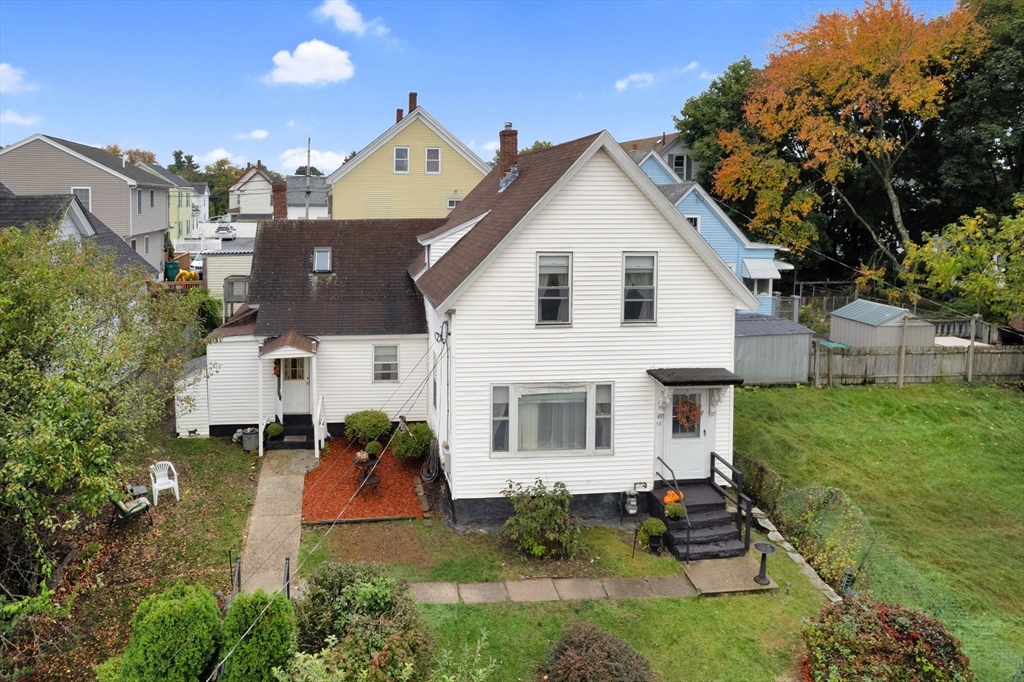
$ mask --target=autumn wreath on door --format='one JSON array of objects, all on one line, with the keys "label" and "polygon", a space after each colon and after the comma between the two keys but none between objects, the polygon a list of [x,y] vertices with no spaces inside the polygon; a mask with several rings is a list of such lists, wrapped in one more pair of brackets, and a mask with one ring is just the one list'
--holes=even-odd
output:
[{"label": "autumn wreath on door", "polygon": [[686,430],[697,424],[699,424],[700,418],[702,412],[699,404],[688,397],[684,397],[677,403],[675,413],[675,418],[678,424]]}]

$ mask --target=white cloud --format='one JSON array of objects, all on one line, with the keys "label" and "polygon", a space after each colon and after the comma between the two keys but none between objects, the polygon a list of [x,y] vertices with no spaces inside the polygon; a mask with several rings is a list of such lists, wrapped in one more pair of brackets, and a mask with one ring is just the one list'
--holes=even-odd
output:
[{"label": "white cloud", "polygon": [[[327,175],[342,165],[346,154],[332,151],[323,151],[312,149],[310,153],[310,164]],[[307,151],[305,147],[299,147],[286,150],[280,155],[281,165],[289,174],[299,167],[306,165]]]},{"label": "white cloud", "polygon": [[0,93],[13,94],[37,89],[38,86],[26,82],[24,78],[26,71],[23,69],[17,68],[8,63],[0,63]]},{"label": "white cloud", "polygon": [[40,120],[38,116],[24,116],[19,114],[11,109],[7,109],[0,113],[0,123],[5,124],[24,126],[32,125],[36,123]]},{"label": "white cloud", "polygon": [[374,19],[368,22],[364,20],[360,12],[353,7],[347,0],[326,0],[315,11],[316,17],[321,20],[332,20],[339,31],[356,35],[362,37],[369,33],[374,36],[383,36],[389,33],[389,29],[378,19]]},{"label": "white cloud", "polygon": [[293,54],[284,49],[273,56],[274,70],[262,78],[266,83],[292,83],[302,85],[321,85],[348,80],[354,75],[354,67],[349,57],[350,53],[322,41],[316,39],[298,44]]},{"label": "white cloud", "polygon": [[205,154],[201,155],[196,159],[202,165],[211,164],[220,159],[227,158],[233,165],[240,165],[246,163],[246,157],[241,155],[234,154],[222,147],[210,151]]},{"label": "white cloud", "polygon": [[242,140],[247,139],[252,139],[261,140],[266,138],[270,135],[268,131],[261,129],[256,129],[247,133],[240,133],[236,135],[236,139]]},{"label": "white cloud", "polygon": [[500,142],[496,140],[488,142],[483,145],[483,149],[489,151],[497,151],[500,147]]},{"label": "white cloud", "polygon": [[699,74],[698,78],[702,80],[713,80],[717,75],[706,72],[708,71],[703,71]]},{"label": "white cloud", "polygon": [[678,73],[684,73],[696,69],[700,64],[696,61],[691,61],[690,63],[680,69],[677,70]]},{"label": "white cloud", "polygon": [[644,88],[652,85],[655,81],[655,76],[649,72],[633,73],[623,79],[615,81],[615,87],[617,91],[622,92],[626,90],[632,85],[638,89]]},{"label": "white cloud", "polygon": [[287,127],[291,128],[295,128],[296,123],[294,119],[292,119],[287,122]]}]

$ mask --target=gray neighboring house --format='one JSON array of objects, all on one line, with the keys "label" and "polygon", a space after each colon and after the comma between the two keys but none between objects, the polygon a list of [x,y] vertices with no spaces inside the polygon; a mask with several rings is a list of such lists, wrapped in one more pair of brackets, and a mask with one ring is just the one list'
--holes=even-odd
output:
[{"label": "gray neighboring house", "polygon": [[836,310],[831,314],[830,331],[830,341],[842,343],[855,348],[898,347],[902,345],[904,320],[906,317],[906,347],[926,347],[935,345],[935,326],[929,322],[921,320],[905,309],[862,299],[858,299]]},{"label": "gray neighboring house", "polygon": [[76,195],[84,208],[92,213],[156,269],[162,269],[165,234],[168,230],[168,206],[171,183],[101,149],[46,135],[36,134],[0,150],[0,181],[18,195]]},{"label": "gray neighboring house", "polygon": [[103,249],[113,253],[116,267],[123,271],[132,268],[140,268],[155,278],[159,275],[159,271],[136,252],[97,217],[85,209],[75,194],[42,195],[17,195],[0,182],[0,227],[15,227],[24,230],[34,226],[43,226],[54,223],[65,237],[94,242]]},{"label": "gray neighboring house", "polygon": [[[301,220],[306,218],[306,175],[290,175],[286,177],[287,187],[287,219],[292,220]],[[327,180],[326,176],[309,176],[309,219],[330,219]]]}]

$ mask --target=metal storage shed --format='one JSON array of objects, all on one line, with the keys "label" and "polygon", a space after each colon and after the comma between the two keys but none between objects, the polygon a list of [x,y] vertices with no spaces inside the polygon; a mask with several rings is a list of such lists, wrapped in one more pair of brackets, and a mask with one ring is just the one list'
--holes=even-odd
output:
[{"label": "metal storage shed", "polygon": [[903,318],[907,317],[905,345],[909,347],[926,347],[934,345],[935,327],[931,323],[918,319],[906,309],[860,299],[834,311],[831,316],[830,339],[855,348],[896,347],[903,345]]},{"label": "metal storage shed", "polygon": [[808,382],[809,355],[812,331],[788,319],[760,314],[738,313],[736,317],[735,330],[735,373],[744,378],[745,384],[787,384]]}]

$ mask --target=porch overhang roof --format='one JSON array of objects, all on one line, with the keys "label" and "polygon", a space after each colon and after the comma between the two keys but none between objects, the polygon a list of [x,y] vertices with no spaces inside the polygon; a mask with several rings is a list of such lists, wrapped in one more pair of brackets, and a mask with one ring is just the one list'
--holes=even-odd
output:
[{"label": "porch overhang roof", "polygon": [[664,386],[737,386],[743,384],[743,378],[723,368],[660,368],[647,370],[647,374]]},{"label": "porch overhang roof", "polygon": [[261,358],[292,356],[296,354],[305,356],[316,354],[318,345],[317,339],[302,335],[292,329],[283,334],[264,343],[260,348],[259,354]]}]

